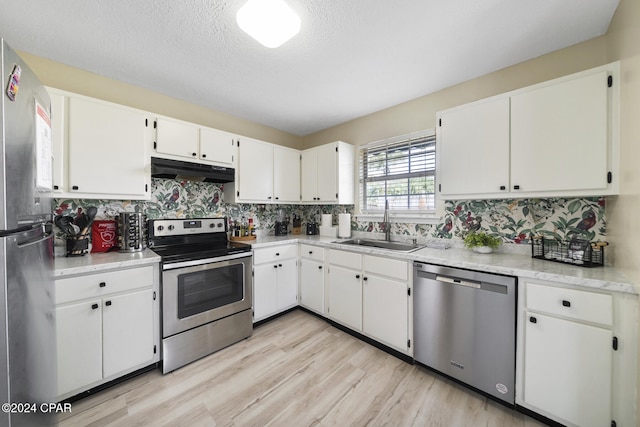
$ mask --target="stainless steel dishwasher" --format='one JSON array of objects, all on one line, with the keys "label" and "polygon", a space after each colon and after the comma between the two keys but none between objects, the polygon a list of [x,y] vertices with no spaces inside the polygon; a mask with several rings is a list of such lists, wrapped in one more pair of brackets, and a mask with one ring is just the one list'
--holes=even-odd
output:
[{"label": "stainless steel dishwasher", "polygon": [[415,262],[414,267],[414,357],[416,361],[492,396],[512,406],[515,402],[515,354],[516,322],[516,278]]}]

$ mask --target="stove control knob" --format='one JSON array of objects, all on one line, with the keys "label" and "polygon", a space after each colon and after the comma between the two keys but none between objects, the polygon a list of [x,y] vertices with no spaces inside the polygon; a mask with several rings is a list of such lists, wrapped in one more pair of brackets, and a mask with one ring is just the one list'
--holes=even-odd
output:
[{"label": "stove control knob", "polygon": [[217,226],[219,228],[223,227],[223,224],[222,223],[218,223]]},{"label": "stove control knob", "polygon": [[210,223],[210,228],[214,228],[215,226],[215,224],[214,223]]},{"label": "stove control knob", "polygon": [[169,225],[168,228],[169,231],[174,230],[175,227],[173,225]]},{"label": "stove control knob", "polygon": [[157,227],[158,232],[159,231],[163,231],[164,230],[164,226],[160,225]]}]

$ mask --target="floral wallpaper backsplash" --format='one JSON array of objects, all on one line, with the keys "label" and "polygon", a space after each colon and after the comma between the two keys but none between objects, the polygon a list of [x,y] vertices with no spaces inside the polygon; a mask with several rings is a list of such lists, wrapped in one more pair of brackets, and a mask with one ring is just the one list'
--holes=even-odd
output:
[{"label": "floral wallpaper backsplash", "polygon": [[[446,201],[444,218],[437,224],[392,223],[391,234],[401,238],[432,238],[461,239],[471,230],[481,231],[501,238],[506,243],[527,244],[530,233],[551,238],[568,239],[575,237],[591,240],[605,240],[606,231],[605,198],[601,197],[583,198],[518,199]],[[119,212],[143,212],[148,219],[173,218],[228,217],[233,220],[240,220],[244,217],[253,218],[258,234],[272,233],[280,212],[291,219],[295,214],[301,217],[303,226],[312,221],[320,222],[320,214],[331,213],[336,226],[339,213],[352,213],[352,231],[382,233],[382,222],[359,221],[355,218],[353,205],[285,205],[261,204],[232,204],[223,202],[223,184],[202,183],[195,181],[152,179],[151,201],[57,199],[55,212],[59,215],[74,215],[79,208],[98,207],[97,219],[114,219]],[[64,245],[62,233],[58,230],[56,245]]]},{"label": "floral wallpaper backsplash", "polygon": [[[461,239],[470,231],[482,232],[499,237],[506,243],[529,244],[529,237],[531,233],[558,240],[569,240],[574,237],[594,241],[605,240],[606,231],[605,198],[601,197],[582,198],[516,199],[445,201],[445,213],[441,222],[437,224],[392,223],[391,234],[413,237]],[[383,232],[383,222],[357,222],[353,230],[378,233]]]}]

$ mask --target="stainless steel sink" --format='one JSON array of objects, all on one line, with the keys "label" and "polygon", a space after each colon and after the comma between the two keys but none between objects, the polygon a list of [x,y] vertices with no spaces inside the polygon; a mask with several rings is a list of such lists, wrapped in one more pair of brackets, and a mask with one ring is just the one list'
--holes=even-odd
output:
[{"label": "stainless steel sink", "polygon": [[350,239],[352,240],[340,241],[333,242],[346,245],[372,247],[403,252],[411,252],[419,249],[424,246],[397,242],[393,242],[377,240],[359,239]]}]

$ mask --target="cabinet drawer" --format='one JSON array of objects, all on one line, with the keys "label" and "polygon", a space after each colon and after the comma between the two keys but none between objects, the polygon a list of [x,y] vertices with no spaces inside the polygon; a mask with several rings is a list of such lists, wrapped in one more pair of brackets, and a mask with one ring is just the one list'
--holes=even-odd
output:
[{"label": "cabinet drawer", "polygon": [[254,258],[253,257],[254,264],[261,264],[286,259],[293,258],[297,258],[297,245],[284,245],[269,248],[255,249],[253,254]]},{"label": "cabinet drawer", "polygon": [[362,257],[360,254],[351,252],[335,250],[329,250],[329,260],[330,264],[341,266],[357,270],[362,270]]},{"label": "cabinet drawer", "polygon": [[100,297],[119,292],[132,290],[140,288],[150,287],[154,284],[153,266],[146,266],[144,267],[91,274],[71,278],[59,279],[55,280],[55,303],[60,304],[83,299]]},{"label": "cabinet drawer", "polygon": [[551,286],[547,285],[532,283],[526,283],[526,304],[528,309],[571,318],[586,321],[607,325],[612,325],[613,321],[613,301],[611,295],[597,293]]},{"label": "cabinet drawer", "polygon": [[408,263],[405,261],[391,259],[366,255],[364,257],[364,268],[365,272],[395,278],[404,281],[408,281],[409,276],[408,269]]},{"label": "cabinet drawer", "polygon": [[324,261],[324,249],[320,247],[305,244],[301,244],[300,249],[300,253],[301,257],[302,257],[319,261]]}]

